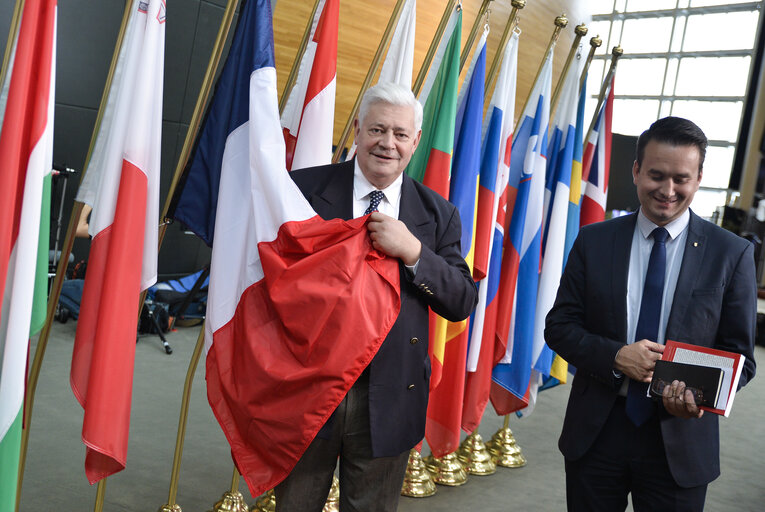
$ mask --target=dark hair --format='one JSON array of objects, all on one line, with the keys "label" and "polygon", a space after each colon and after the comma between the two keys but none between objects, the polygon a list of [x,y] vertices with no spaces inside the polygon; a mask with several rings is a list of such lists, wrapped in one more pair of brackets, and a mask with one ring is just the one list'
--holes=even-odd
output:
[{"label": "dark hair", "polygon": [[701,129],[694,123],[689,120],[682,118],[670,116],[657,120],[645,131],[638,138],[636,154],[636,160],[639,168],[642,164],[645,148],[649,141],[653,140],[657,142],[669,144],[675,146],[696,146],[699,151],[699,172],[701,172],[705,158],[706,149],[708,144],[707,138]]}]

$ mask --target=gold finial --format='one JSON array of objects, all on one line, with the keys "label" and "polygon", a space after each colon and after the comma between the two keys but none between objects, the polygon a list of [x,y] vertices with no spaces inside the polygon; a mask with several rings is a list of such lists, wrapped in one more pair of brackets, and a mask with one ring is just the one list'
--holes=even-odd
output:
[{"label": "gold finial", "polygon": [[513,8],[522,9],[524,8],[526,4],[526,0],[512,0],[511,4]]},{"label": "gold finial", "polygon": [[578,36],[584,36],[588,33],[588,29],[584,23],[581,24],[576,26],[575,29],[575,34]]},{"label": "gold finial", "polygon": [[565,28],[568,24],[568,18],[567,18],[565,13],[563,13],[563,14],[555,18],[555,22],[554,20],[555,25],[561,28]]},{"label": "gold finial", "polygon": [[602,43],[602,38],[601,40],[598,34],[590,39],[590,45],[595,48],[601,47]]},{"label": "gold finial", "polygon": [[620,57],[624,52],[622,47],[618,45],[613,48],[612,53],[613,57]]}]

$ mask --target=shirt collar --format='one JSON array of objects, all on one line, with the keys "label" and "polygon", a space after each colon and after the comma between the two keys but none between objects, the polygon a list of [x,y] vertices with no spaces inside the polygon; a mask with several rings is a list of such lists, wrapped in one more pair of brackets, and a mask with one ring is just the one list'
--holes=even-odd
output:
[{"label": "shirt collar", "polygon": [[[673,240],[682,233],[689,223],[690,215],[689,209],[686,209],[679,217],[663,226],[668,232],[671,240]],[[647,218],[644,214],[641,207],[639,211],[637,219],[637,225],[643,237],[647,239],[651,234],[655,228],[659,227]]]},{"label": "shirt collar", "polygon": [[[371,192],[378,189],[368,181],[361,170],[357,159],[354,159],[354,200],[358,201],[363,199],[368,196]],[[403,179],[403,171],[389,186],[384,189],[380,189],[383,193],[385,198],[393,207],[397,209],[400,198]]]}]

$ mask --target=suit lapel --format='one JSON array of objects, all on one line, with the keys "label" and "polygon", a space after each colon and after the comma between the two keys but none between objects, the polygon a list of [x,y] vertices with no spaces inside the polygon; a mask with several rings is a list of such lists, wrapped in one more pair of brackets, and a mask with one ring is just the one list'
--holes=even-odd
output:
[{"label": "suit lapel", "polygon": [[613,244],[613,251],[611,259],[613,265],[611,269],[612,299],[613,308],[609,307],[613,314],[612,320],[623,340],[627,340],[627,287],[632,240],[636,222],[637,214],[622,218],[625,226],[620,229],[616,229]]},{"label": "suit lapel", "polygon": [[342,163],[338,166],[328,166],[326,172],[331,172],[333,175],[327,185],[322,191],[311,198],[311,202],[314,209],[321,217],[325,219],[340,218],[346,220],[353,218],[353,188],[354,160]]},{"label": "suit lapel", "polygon": [[423,206],[413,181],[408,175],[404,174],[403,179],[401,193],[401,198],[399,208],[399,219],[406,225],[408,229],[422,240],[427,239],[427,235],[432,231],[432,220]]},{"label": "suit lapel", "polygon": [[665,339],[675,339],[683,326],[679,325],[690,303],[692,290],[694,289],[696,277],[701,266],[706,252],[706,236],[703,232],[703,221],[691,211],[688,228],[688,236],[686,242],[681,266],[665,335]]}]

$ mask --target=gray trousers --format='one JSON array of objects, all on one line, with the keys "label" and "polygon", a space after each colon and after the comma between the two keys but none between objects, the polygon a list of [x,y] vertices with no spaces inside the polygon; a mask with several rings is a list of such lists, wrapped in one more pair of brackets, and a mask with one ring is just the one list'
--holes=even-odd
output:
[{"label": "gray trousers", "polygon": [[331,439],[315,438],[287,478],[275,488],[276,512],[321,512],[328,495],[336,465],[339,457],[340,512],[391,512],[396,511],[407,464],[409,451],[393,457],[372,457],[368,400],[368,375],[365,371],[339,405],[335,413]]}]

